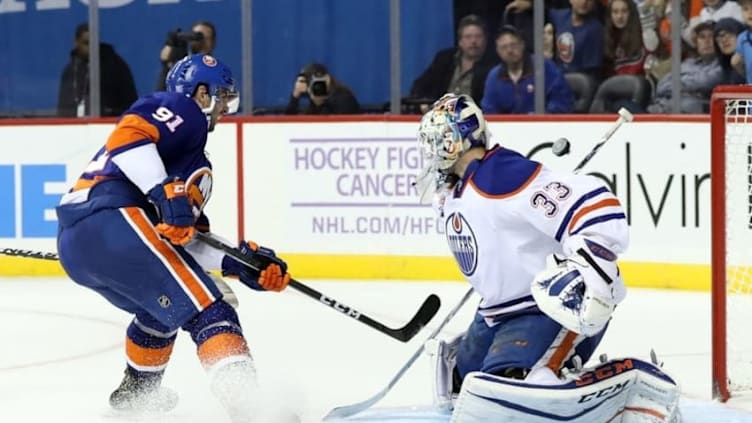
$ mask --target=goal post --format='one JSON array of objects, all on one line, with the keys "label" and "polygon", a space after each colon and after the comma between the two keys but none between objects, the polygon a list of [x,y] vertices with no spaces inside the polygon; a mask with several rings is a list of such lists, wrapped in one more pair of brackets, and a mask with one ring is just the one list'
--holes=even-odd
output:
[{"label": "goal post", "polygon": [[752,391],[752,86],[718,86],[713,92],[710,105],[711,135],[711,234],[712,300],[712,385],[714,398],[724,401],[743,392]]}]

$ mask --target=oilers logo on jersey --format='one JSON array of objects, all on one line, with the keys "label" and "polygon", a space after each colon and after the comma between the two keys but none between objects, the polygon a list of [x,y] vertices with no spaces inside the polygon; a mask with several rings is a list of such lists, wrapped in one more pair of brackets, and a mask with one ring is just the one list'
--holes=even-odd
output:
[{"label": "oilers logo on jersey", "polygon": [[470,277],[476,271],[478,260],[478,243],[475,235],[472,229],[463,215],[457,211],[447,216],[445,232],[449,246],[463,274]]}]

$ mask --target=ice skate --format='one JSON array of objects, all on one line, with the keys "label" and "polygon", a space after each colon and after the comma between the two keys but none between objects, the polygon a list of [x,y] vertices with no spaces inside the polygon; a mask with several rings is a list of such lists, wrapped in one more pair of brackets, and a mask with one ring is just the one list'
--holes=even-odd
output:
[{"label": "ice skate", "polygon": [[178,400],[177,393],[168,388],[161,387],[161,375],[143,376],[128,367],[125,372],[124,377],[117,389],[110,395],[109,401],[112,408],[116,411],[130,413],[159,413],[169,411],[176,407]]}]

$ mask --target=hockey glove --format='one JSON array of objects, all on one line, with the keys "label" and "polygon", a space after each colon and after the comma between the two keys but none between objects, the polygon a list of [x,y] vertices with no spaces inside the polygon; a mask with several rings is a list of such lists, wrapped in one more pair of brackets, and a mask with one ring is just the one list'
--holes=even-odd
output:
[{"label": "hockey glove", "polygon": [[194,225],[194,217],[191,204],[187,195],[184,182],[176,177],[168,177],[166,180],[152,188],[147,194],[150,201],[157,207],[161,221],[155,228],[158,232],[169,240],[172,244],[179,245],[186,245],[193,237],[195,232]]},{"label": "hockey glove", "polygon": [[617,305],[625,297],[624,283],[620,275],[616,261],[616,254],[605,246],[584,237],[573,238],[565,246],[565,252],[575,248],[575,253],[563,259],[554,255],[548,268],[537,274],[531,286],[531,293],[541,311],[570,331],[587,336],[592,336],[604,329]]},{"label": "hockey glove", "polygon": [[252,242],[240,241],[239,249],[259,270],[253,269],[228,256],[224,257],[222,263],[222,276],[237,276],[242,283],[255,290],[265,291],[265,290],[278,292],[286,288],[292,278],[287,271],[287,265],[284,260],[278,258],[273,250],[265,247],[260,246]]}]

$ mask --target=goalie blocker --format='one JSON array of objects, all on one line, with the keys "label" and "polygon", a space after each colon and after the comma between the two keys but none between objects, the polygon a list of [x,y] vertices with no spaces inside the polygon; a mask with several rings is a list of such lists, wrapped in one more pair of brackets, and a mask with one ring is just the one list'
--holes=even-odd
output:
[{"label": "goalie blocker", "polygon": [[655,365],[635,358],[627,358],[607,362],[581,374],[576,379],[556,385],[533,384],[479,372],[472,372],[465,377],[460,393],[454,405],[451,422],[460,423],[499,421],[594,423],[602,422],[615,423],[659,422],[676,423],[680,421],[678,406],[680,391],[676,381]]}]

